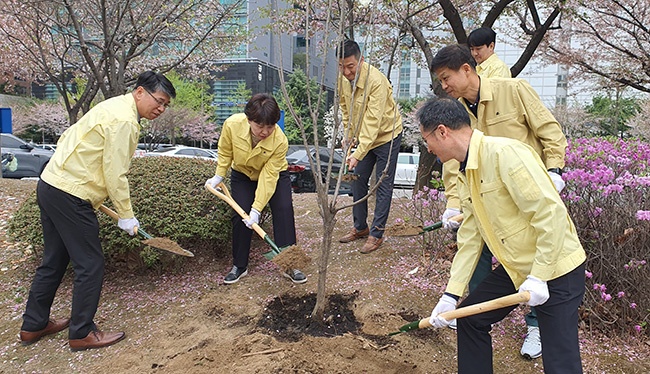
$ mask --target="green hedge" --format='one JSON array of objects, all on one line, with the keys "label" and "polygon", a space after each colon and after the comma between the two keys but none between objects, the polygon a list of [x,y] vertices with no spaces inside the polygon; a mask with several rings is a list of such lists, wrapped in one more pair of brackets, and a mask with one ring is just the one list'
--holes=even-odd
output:
[{"label": "green hedge", "polygon": [[[205,180],[214,175],[216,164],[211,161],[188,158],[157,157],[134,158],[128,175],[134,212],[144,230],[155,237],[166,237],[179,243],[184,248],[191,251],[196,255],[225,256],[230,255],[231,227],[230,219],[232,212],[229,206],[203,188]],[[132,268],[153,267],[164,267],[170,264],[178,264],[183,258],[144,246],[139,238],[131,237],[118,228],[114,221],[99,211],[100,235],[108,264],[118,265],[125,262]],[[9,225],[9,235],[14,239],[32,244],[36,249],[35,254],[40,257],[43,243],[39,211],[34,194],[28,199],[14,216]],[[105,204],[110,207],[110,199]]]}]

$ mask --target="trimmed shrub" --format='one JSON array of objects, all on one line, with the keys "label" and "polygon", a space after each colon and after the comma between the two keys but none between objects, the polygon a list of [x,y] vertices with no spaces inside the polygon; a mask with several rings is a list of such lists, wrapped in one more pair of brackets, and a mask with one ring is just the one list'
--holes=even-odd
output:
[{"label": "trimmed shrub", "polygon": [[[230,254],[231,218],[232,212],[229,206],[204,189],[205,180],[214,175],[216,166],[214,162],[200,159],[165,157],[140,157],[133,159],[128,177],[133,208],[143,230],[155,237],[165,237],[175,241],[184,248],[193,252],[197,257],[201,254],[209,255],[226,256]],[[184,258],[142,245],[140,237],[131,237],[118,228],[112,218],[98,211],[102,244],[108,263],[114,265],[125,262],[132,268],[152,267],[157,268],[167,267],[171,264],[180,264]],[[13,239],[31,243],[36,249],[35,254],[40,257],[43,243],[39,211],[34,193],[23,205],[11,221],[9,227],[9,234]],[[110,207],[110,199],[105,204]]]}]

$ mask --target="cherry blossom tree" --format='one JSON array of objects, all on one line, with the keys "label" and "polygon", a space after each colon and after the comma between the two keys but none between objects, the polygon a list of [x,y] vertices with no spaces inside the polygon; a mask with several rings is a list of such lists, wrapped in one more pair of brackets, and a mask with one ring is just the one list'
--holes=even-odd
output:
[{"label": "cherry blossom tree", "polygon": [[[216,67],[215,63],[240,43],[244,26],[232,21],[243,4],[242,0],[225,2],[214,0],[197,0],[193,1],[175,0],[3,0],[0,15],[0,36],[3,40],[0,61],[0,71],[8,82],[16,78],[30,82],[34,80],[52,82],[63,98],[71,123],[76,122],[80,112],[86,112],[97,94],[108,98],[124,93],[142,71],[150,69],[165,73],[173,69],[182,71],[187,75],[207,74]],[[83,91],[77,91],[72,83],[75,78],[84,80]]]},{"label": "cherry blossom tree", "polygon": [[629,87],[644,93],[650,93],[650,2],[633,0],[612,0],[602,1],[567,0],[565,7],[571,11],[564,12],[562,38],[550,40],[547,55],[555,61],[574,67],[575,73],[569,78],[574,81],[585,79],[602,78],[594,88],[599,89],[605,88],[616,90],[620,87]]}]

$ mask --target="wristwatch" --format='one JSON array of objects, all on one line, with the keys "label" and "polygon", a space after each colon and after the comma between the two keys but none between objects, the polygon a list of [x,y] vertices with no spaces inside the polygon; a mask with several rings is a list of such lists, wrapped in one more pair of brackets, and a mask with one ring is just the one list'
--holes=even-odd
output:
[{"label": "wristwatch", "polygon": [[561,176],[563,172],[564,171],[560,168],[551,168],[547,169],[548,172],[552,172],[557,174]]}]

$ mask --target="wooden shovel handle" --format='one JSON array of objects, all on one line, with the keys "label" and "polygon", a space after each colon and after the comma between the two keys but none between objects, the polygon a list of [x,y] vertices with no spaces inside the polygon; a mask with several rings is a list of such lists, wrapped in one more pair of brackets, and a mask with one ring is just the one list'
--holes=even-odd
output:
[{"label": "wooden shovel handle", "polygon": [[[230,194],[225,184],[223,182],[218,185],[223,192],[220,192],[211,186],[207,184],[205,186],[207,190],[221,199],[230,205],[243,219],[248,220],[249,216],[234,200]],[[264,239],[267,235],[265,231],[257,224],[253,223],[252,227],[259,236]]]},{"label": "wooden shovel handle", "polygon": [[[448,321],[498,309],[522,303],[528,302],[530,298],[530,295],[528,291],[524,291],[524,292],[512,294],[495,299],[480,303],[456,309],[452,311],[442,313],[439,315]],[[429,318],[425,318],[419,321],[419,328],[425,328],[433,326],[429,323]]]},{"label": "wooden shovel handle", "polygon": [[[103,204],[101,206],[100,204],[99,210],[106,214],[116,221],[120,220],[119,219],[119,215],[114,211]],[[138,232],[138,226],[134,227],[134,233],[137,234]]]}]

